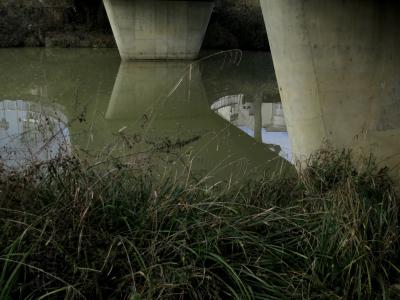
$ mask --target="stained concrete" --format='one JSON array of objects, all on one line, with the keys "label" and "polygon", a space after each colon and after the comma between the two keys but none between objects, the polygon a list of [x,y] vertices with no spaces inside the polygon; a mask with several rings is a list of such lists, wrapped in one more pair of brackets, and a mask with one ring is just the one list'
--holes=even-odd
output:
[{"label": "stained concrete", "polygon": [[214,5],[211,1],[180,1],[140,0],[104,0],[104,3],[122,59],[127,60],[181,59],[195,59],[199,53]]},{"label": "stained concrete", "polygon": [[353,147],[371,151],[383,161],[397,157],[399,163],[400,113],[400,3],[394,1],[354,0],[261,0],[265,20],[289,133],[291,138],[294,155],[301,160],[320,148],[326,142],[335,147]]}]

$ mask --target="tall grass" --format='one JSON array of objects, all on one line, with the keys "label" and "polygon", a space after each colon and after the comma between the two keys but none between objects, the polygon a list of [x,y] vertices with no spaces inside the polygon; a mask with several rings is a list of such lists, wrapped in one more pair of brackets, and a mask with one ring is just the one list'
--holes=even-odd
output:
[{"label": "tall grass", "polygon": [[356,168],[349,152],[321,151],[311,159],[300,175],[279,174],[263,176],[240,187],[209,187],[193,182],[180,184],[167,179],[158,181],[148,172],[114,160],[97,167],[73,157],[57,159],[47,163],[33,164],[23,171],[16,172],[2,171],[0,177],[0,299],[247,299],[357,299],[393,298],[397,296],[395,287],[399,277],[399,198],[387,169],[378,169],[371,159]]}]

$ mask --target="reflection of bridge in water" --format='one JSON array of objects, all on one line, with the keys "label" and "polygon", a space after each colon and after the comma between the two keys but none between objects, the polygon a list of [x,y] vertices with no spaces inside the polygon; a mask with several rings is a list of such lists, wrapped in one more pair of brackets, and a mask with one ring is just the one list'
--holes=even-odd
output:
[{"label": "reflection of bridge in water", "polygon": [[281,103],[262,103],[259,105],[253,102],[246,102],[243,94],[231,95],[225,96],[217,100],[211,105],[211,109],[223,118],[236,126],[249,135],[255,138],[260,142],[270,145],[270,149],[279,153],[284,158],[291,161],[291,150]]},{"label": "reflection of bridge in water", "polygon": [[69,130],[67,126],[68,121],[61,108],[57,105],[52,104],[46,105],[38,103],[19,100],[4,100],[0,102],[0,144],[2,161],[7,167],[22,166],[31,162],[50,160],[60,155],[65,155],[70,153],[70,143]]},{"label": "reflection of bridge in water", "polygon": [[[252,102],[246,102],[243,93],[238,95],[227,95],[217,100],[211,105],[211,109],[221,115],[225,119],[236,125],[234,126],[241,126],[254,127],[255,120],[254,119],[256,114],[261,112],[256,111],[256,105]],[[262,127],[274,132],[283,132],[287,130],[285,122],[282,104],[278,102],[279,103],[261,103]]]},{"label": "reflection of bridge in water", "polygon": [[230,107],[235,110],[235,114],[239,113],[238,112],[238,106],[242,104],[243,104],[243,99],[244,95],[242,94],[238,94],[240,95],[228,95],[221,98],[217,100],[211,105],[211,109],[214,111],[218,111],[226,107]]}]

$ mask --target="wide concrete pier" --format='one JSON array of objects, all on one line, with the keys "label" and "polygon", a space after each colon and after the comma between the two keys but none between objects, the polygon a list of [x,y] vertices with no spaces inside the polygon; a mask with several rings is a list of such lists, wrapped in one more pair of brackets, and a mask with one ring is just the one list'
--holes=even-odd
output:
[{"label": "wide concrete pier", "polygon": [[[400,107],[400,2],[385,0],[278,0],[261,0],[261,2],[287,123],[289,134],[292,138],[292,146],[295,157],[303,159],[327,142],[336,147],[344,147],[351,146],[354,140],[363,136],[396,136],[400,123],[394,121],[400,115],[384,111],[389,107]],[[382,127],[377,125],[390,114],[392,122],[388,126]],[[391,154],[400,149],[396,146],[386,154]]]},{"label": "wide concrete pier", "polygon": [[194,59],[198,56],[214,5],[214,1],[185,1],[139,0],[103,0],[120,53],[122,60],[150,60],[173,59]]}]

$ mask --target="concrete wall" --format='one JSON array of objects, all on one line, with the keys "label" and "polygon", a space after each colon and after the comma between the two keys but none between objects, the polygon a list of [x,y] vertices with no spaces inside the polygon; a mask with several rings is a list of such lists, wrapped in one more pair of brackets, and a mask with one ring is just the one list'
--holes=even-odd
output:
[{"label": "concrete wall", "polygon": [[[394,1],[354,0],[261,0],[279,86],[294,153],[299,159],[307,156],[320,147],[325,141],[336,147],[363,145],[364,149],[374,150],[376,155],[383,159],[400,152],[398,141],[400,136],[400,17],[400,3]],[[386,119],[391,126],[381,124]],[[396,138],[396,142],[389,141]]]}]

